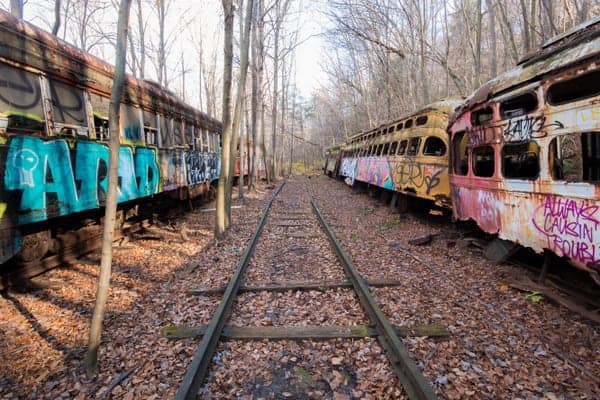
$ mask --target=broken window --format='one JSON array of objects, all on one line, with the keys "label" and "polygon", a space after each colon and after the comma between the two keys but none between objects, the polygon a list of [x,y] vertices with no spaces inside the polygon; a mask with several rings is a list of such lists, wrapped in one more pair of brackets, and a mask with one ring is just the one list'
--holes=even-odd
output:
[{"label": "broken window", "polygon": [[409,140],[402,140],[400,143],[398,153],[398,155],[404,155],[407,147],[408,141]]},{"label": "broken window", "polygon": [[474,176],[482,177],[492,177],[494,174],[495,163],[494,150],[492,146],[482,146],[474,148],[472,151],[473,169]]},{"label": "broken window", "polygon": [[108,140],[109,138],[108,111],[110,99],[106,97],[103,97],[95,93],[90,93],[90,99],[92,106],[93,111],[94,123],[96,134],[98,140]]},{"label": "broken window", "polygon": [[158,136],[157,121],[156,113],[144,110],[143,112],[144,132],[144,139],[147,144],[156,145],[158,144],[157,140]]},{"label": "broken window", "polygon": [[380,156],[382,154],[383,144],[379,144],[381,145],[378,145],[377,150],[377,154],[375,155]]},{"label": "broken window", "polygon": [[453,158],[453,170],[455,174],[460,175],[467,175],[468,171],[468,136],[465,131],[456,133],[453,137],[453,150],[452,154]]},{"label": "broken window", "polygon": [[471,113],[471,122],[473,126],[479,126],[488,124],[492,120],[493,116],[493,111],[491,107],[486,107]]},{"label": "broken window", "polygon": [[549,168],[554,180],[563,180],[571,182],[580,182],[588,180],[583,177],[585,175],[590,176],[589,172],[584,174],[584,163],[585,153],[589,153],[589,149],[583,150],[583,136],[588,134],[574,134],[570,135],[566,135],[555,138],[551,141],[549,149]]},{"label": "broken window", "polygon": [[416,126],[418,126],[425,125],[428,119],[428,117],[426,116],[421,116],[416,119]]},{"label": "broken window", "polygon": [[403,123],[401,122],[397,124],[396,129],[397,131],[403,129]]},{"label": "broken window", "polygon": [[423,151],[423,155],[430,156],[443,156],[446,152],[446,145],[442,139],[438,137],[432,136],[427,138],[425,142]]},{"label": "broken window", "polygon": [[404,128],[407,129],[412,127],[413,125],[413,120],[411,119],[407,120],[406,120],[404,124]]},{"label": "broken window", "polygon": [[27,71],[21,70],[0,62],[0,119],[3,120],[2,124],[6,129],[28,132],[44,132],[46,127],[41,93],[40,78],[35,74]]},{"label": "broken window", "polygon": [[[54,121],[56,122],[61,134],[67,134],[72,136],[79,135],[87,136],[87,119],[85,109],[85,103],[83,90],[60,82],[49,80],[49,85],[51,96]],[[86,129],[77,129],[81,127]]]},{"label": "broken window", "polygon": [[547,94],[547,99],[550,104],[555,105],[582,100],[588,98],[600,95],[600,69],[592,72],[581,75],[574,78],[556,83],[549,87]]},{"label": "broken window", "polygon": [[538,100],[535,92],[528,92],[515,97],[501,102],[500,105],[500,113],[502,119],[508,119],[524,115],[529,113],[537,109],[538,104]]},{"label": "broken window", "polygon": [[389,154],[391,155],[395,155],[398,146],[398,142],[393,142],[390,147]]},{"label": "broken window", "polygon": [[421,139],[420,137],[414,137],[410,139],[407,150],[406,155],[409,156],[413,156],[417,155],[417,151],[418,152]]},{"label": "broken window", "polygon": [[516,144],[508,143],[503,146],[502,151],[502,173],[505,178],[512,179],[527,179],[532,180],[538,177],[540,168],[539,163],[539,147],[537,143],[533,141]]}]

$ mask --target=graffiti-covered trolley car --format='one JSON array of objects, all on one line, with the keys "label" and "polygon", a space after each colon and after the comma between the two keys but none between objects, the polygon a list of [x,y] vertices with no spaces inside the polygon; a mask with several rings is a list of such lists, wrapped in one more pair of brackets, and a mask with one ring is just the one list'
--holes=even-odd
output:
[{"label": "graffiti-covered trolley car", "polygon": [[130,77],[126,79],[120,107],[120,126],[118,132],[109,132],[107,115],[114,70],[112,66],[63,42],[56,37],[0,11],[0,263],[17,259],[25,263],[34,261],[49,253],[61,251],[56,235],[68,229],[86,229],[91,216],[97,220],[99,208],[103,205],[107,188],[108,140],[112,133],[120,136],[118,201],[122,207],[135,204],[141,199],[164,193],[183,199],[193,197],[208,191],[211,183],[218,175],[219,164],[218,153],[221,128],[220,122],[185,104],[173,94],[154,83]]},{"label": "graffiti-covered trolley car", "polygon": [[518,66],[486,83],[468,98],[449,126],[451,138],[451,179],[454,216],[460,220],[472,219],[485,231],[540,252],[546,249],[588,271],[600,284],[600,19],[546,42],[541,50],[521,61]]}]

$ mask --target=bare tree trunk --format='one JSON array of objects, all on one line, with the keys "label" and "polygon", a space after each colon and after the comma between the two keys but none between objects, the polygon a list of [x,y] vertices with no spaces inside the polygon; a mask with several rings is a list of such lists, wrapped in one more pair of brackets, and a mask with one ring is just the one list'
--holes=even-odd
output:
[{"label": "bare tree trunk", "polygon": [[57,35],[61,24],[61,15],[60,11],[61,7],[61,0],[55,0],[55,7],[54,11],[55,15],[55,19],[54,24],[52,29],[52,33],[53,35]]},{"label": "bare tree trunk", "polygon": [[[248,63],[249,44],[251,23],[253,7],[253,0],[247,0],[246,9],[246,13],[242,35],[240,42],[241,53],[240,58],[240,70],[237,88],[237,94],[234,112],[232,131],[234,136],[232,141],[230,162],[230,169],[233,173],[235,162],[235,153],[238,144],[243,150],[243,143],[238,143],[237,137],[241,124],[242,109],[245,97],[247,71]],[[227,182],[227,197],[231,199],[233,179],[232,173]],[[240,178],[243,182],[242,174],[243,168],[242,161],[240,158]],[[230,203],[227,211],[230,216],[231,210]]]},{"label": "bare tree trunk", "polygon": [[232,174],[230,159],[232,155],[232,142],[231,103],[232,69],[233,55],[233,28],[234,12],[232,0],[222,0],[225,21],[224,28],[224,61],[223,84],[223,106],[222,119],[223,126],[221,156],[221,168],[217,191],[215,231],[214,235],[216,239],[223,239],[225,231],[230,226],[230,221],[228,211],[230,209],[231,197],[227,197],[227,186]]},{"label": "bare tree trunk", "polygon": [[531,29],[528,16],[528,11],[525,0],[520,0],[521,8],[521,12],[523,20],[523,44],[524,52],[527,53],[531,50],[531,37],[530,33]]},{"label": "bare tree trunk", "polygon": [[158,60],[157,72],[158,74],[158,83],[162,86],[167,87],[168,79],[167,79],[166,56],[166,48],[165,31],[166,15],[165,0],[156,0],[155,6],[157,11],[159,26]]},{"label": "bare tree trunk", "polygon": [[265,127],[265,112],[264,89],[264,62],[265,58],[264,54],[264,37],[265,39],[264,30],[264,0],[259,0],[259,5],[258,10],[260,14],[258,20],[258,56],[257,60],[258,66],[258,107],[260,118],[260,144],[262,152],[263,161],[263,165],[265,169],[265,178],[267,183],[270,183],[271,179],[269,168],[267,166],[268,153],[266,148]]},{"label": "bare tree trunk", "polygon": [[97,372],[97,362],[98,350],[101,340],[102,324],[110,283],[112,256],[112,250],[117,206],[118,160],[120,136],[119,117],[121,95],[125,79],[126,52],[129,14],[131,0],[121,0],[119,12],[117,31],[115,75],[109,106],[109,129],[110,135],[109,152],[108,190],[105,207],[105,214],[103,227],[102,254],[99,281],[96,297],[96,301],[92,318],[88,343],[88,348],[85,358],[85,367],[87,375],[92,378]]},{"label": "bare tree trunk", "polygon": [[[251,127],[252,149],[251,156],[249,161],[248,182],[248,192],[253,194],[256,190],[255,184],[256,174],[258,169],[257,164],[258,159],[256,155],[258,153],[257,130],[258,97],[258,70],[257,59],[258,55],[257,32],[257,28],[258,12],[255,11],[255,22],[252,28],[252,64],[252,75],[251,88],[252,92],[251,99]],[[254,6],[258,8],[260,0]]]},{"label": "bare tree trunk", "polygon": [[24,1],[22,0],[10,0],[10,11],[13,16],[20,19],[23,19],[23,15]]},{"label": "bare tree trunk", "polygon": [[276,9],[276,17],[274,31],[274,45],[273,68],[273,92],[272,103],[271,126],[271,157],[269,161],[268,167],[270,171],[271,178],[275,179],[276,164],[275,160],[276,154],[276,136],[277,114],[278,86],[279,49],[280,31],[281,23],[281,2],[277,0],[275,5]]},{"label": "bare tree trunk", "polygon": [[137,0],[137,8],[139,43],[140,53],[138,67],[139,65],[139,75],[138,75],[141,79],[145,79],[145,63],[146,55],[145,32],[145,26],[143,14],[143,10],[141,0]]}]

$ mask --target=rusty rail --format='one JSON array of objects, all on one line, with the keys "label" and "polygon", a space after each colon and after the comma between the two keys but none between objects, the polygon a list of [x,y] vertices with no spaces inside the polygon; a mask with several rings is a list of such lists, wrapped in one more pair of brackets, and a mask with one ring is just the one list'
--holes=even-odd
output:
[{"label": "rusty rail", "polygon": [[435,395],[431,386],[419,369],[398,337],[393,327],[371,294],[367,284],[358,272],[352,261],[326,222],[312,195],[309,193],[312,207],[337,254],[349,279],[350,279],[364,309],[374,324],[378,333],[377,338],[379,342],[385,350],[393,368],[404,390],[410,399],[435,399]]},{"label": "rusty rail", "polygon": [[251,258],[256,243],[262,231],[273,202],[285,184],[285,180],[274,193],[266,207],[255,231],[229,283],[221,301],[211,321],[207,327],[201,342],[196,353],[185,374],[182,382],[175,396],[177,400],[188,399],[195,399],[206,375],[221,335],[223,328],[232,308],[233,302],[241,284],[243,275]]}]

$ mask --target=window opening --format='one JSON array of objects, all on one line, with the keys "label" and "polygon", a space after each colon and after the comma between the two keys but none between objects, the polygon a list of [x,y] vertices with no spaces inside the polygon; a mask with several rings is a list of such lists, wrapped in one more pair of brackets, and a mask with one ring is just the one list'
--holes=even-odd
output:
[{"label": "window opening", "polygon": [[175,145],[178,146],[183,146],[183,135],[182,122],[184,121],[178,120],[173,120],[174,141]]},{"label": "window opening", "polygon": [[87,137],[87,120],[85,108],[85,103],[83,90],[76,87],[70,86],[60,82],[49,80],[49,85],[53,111],[53,115],[57,130],[62,134],[73,136],[79,135]]},{"label": "window opening", "polygon": [[408,141],[409,140],[402,140],[400,143],[398,153],[398,155],[404,155],[407,147]]},{"label": "window opening", "polygon": [[500,107],[500,113],[502,119],[508,119],[524,115],[529,113],[537,109],[538,105],[538,100],[536,94],[533,92],[528,92],[513,98],[501,102]]},{"label": "window opening", "polygon": [[389,152],[390,155],[395,155],[397,150],[398,144],[398,142],[396,141],[391,144]]},{"label": "window opening", "polygon": [[406,120],[404,124],[404,128],[407,129],[412,127],[413,125],[413,120],[411,119],[407,120]]},{"label": "window opening", "polygon": [[143,110],[144,132],[144,139],[146,143],[150,145],[158,145],[158,138],[157,119],[156,114],[147,110]]},{"label": "window opening", "polygon": [[142,139],[141,123],[140,116],[140,110],[134,106],[128,105],[121,103],[120,108],[120,113],[121,125],[123,128],[123,132],[125,140],[133,142],[140,142]]},{"label": "window opening", "polygon": [[403,129],[403,123],[401,122],[402,123],[398,123],[396,127],[396,131]]},{"label": "window opening", "polygon": [[556,83],[549,87],[547,94],[547,99],[550,104],[555,105],[559,105],[565,103],[577,101],[600,95],[600,69],[592,72],[581,75],[574,78]]},{"label": "window opening", "polygon": [[460,175],[467,175],[468,171],[468,135],[463,131],[455,134],[453,138],[453,170],[455,174]]},{"label": "window opening", "polygon": [[41,133],[45,132],[45,116],[42,103],[41,88],[39,76],[33,73],[15,68],[6,64],[0,63],[0,76],[2,80],[0,83],[0,119],[5,120],[1,123],[6,129],[30,133],[38,132]]},{"label": "window opening", "polygon": [[479,126],[488,124],[492,120],[493,116],[493,111],[491,107],[486,107],[471,113],[471,122],[473,126]]},{"label": "window opening", "polygon": [[540,168],[539,163],[539,147],[536,142],[531,141],[526,143],[514,144],[506,143],[502,149],[502,173],[505,178],[514,179],[527,179],[532,180],[538,177]]},{"label": "window opening", "polygon": [[171,119],[164,116],[165,115],[159,115],[160,119],[159,123],[160,127],[161,147],[171,147],[173,143],[172,140],[173,136],[172,132]]},{"label": "window opening", "polygon": [[426,125],[428,118],[427,116],[421,116],[416,119],[416,126]]},{"label": "window opening", "polygon": [[417,155],[418,152],[421,139],[420,137],[414,137],[409,140],[409,142],[408,147],[406,152],[407,156],[413,156]]},{"label": "window opening", "polygon": [[383,155],[387,155],[389,150],[389,143],[385,143],[383,147],[382,155],[383,153]]},{"label": "window opening", "polygon": [[482,177],[492,177],[494,174],[495,163],[494,150],[492,146],[481,146],[475,148],[472,150],[473,168],[473,172],[475,176]]},{"label": "window opening", "polygon": [[194,147],[194,125],[186,121],[185,124],[185,131],[186,143],[188,147],[193,149]]},{"label": "window opening", "polygon": [[446,145],[442,139],[438,137],[432,136],[427,138],[425,142],[423,151],[423,155],[430,156],[443,156],[446,152]]}]

